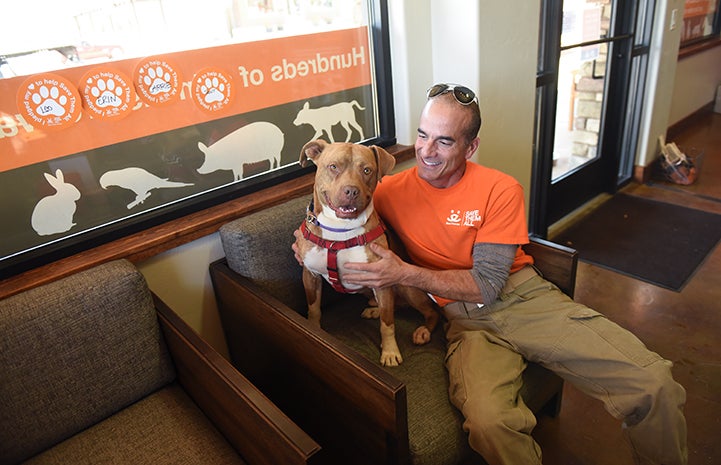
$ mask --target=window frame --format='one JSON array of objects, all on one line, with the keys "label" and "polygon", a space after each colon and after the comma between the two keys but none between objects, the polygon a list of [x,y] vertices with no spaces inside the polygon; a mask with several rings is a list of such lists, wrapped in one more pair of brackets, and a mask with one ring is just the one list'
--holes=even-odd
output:
[{"label": "window frame", "polygon": [[[41,246],[24,251],[0,261],[0,280],[4,281],[77,255],[94,255],[94,249],[101,247],[114,258],[129,256],[142,259],[163,250],[167,250],[217,230],[220,221],[227,221],[230,217],[228,211],[241,212],[248,208],[246,198],[254,204],[253,208],[262,208],[266,197],[271,204],[278,201],[277,186],[295,186],[299,181],[303,189],[307,188],[307,177],[315,168],[295,166],[290,169],[278,170],[245,182],[234,183],[143,214],[90,231],[51,241]],[[373,77],[371,85],[374,93],[375,112],[374,116],[378,131],[376,136],[362,142],[391,148],[396,142],[392,86],[388,7],[387,0],[366,0],[368,7],[368,35],[372,49],[369,53]],[[134,250],[117,250],[113,245],[132,237],[135,242]],[[167,243],[159,245],[157,237],[163,237]],[[149,252],[140,243],[147,244]],[[173,225],[169,231],[168,225]]]},{"label": "window frame", "polygon": [[[721,0],[715,0],[716,3],[711,33],[704,36],[681,41],[679,49],[679,56],[681,57],[701,51],[721,44]],[[681,28],[683,24],[686,20],[682,20]]]}]

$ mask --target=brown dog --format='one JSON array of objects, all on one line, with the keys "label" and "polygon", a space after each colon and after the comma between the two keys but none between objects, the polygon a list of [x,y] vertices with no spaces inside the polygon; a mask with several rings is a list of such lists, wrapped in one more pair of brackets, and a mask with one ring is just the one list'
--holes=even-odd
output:
[{"label": "brown dog", "polygon": [[[320,326],[322,281],[323,277],[339,292],[362,292],[368,290],[355,286],[348,286],[343,283],[344,264],[348,262],[371,262],[380,258],[367,247],[372,241],[388,248],[388,240],[381,222],[373,207],[372,198],[376,185],[395,166],[395,159],[381,147],[344,143],[328,143],[323,140],[316,140],[305,144],[300,155],[300,165],[306,166],[309,159],[317,165],[313,199],[301,228],[302,235],[296,243],[298,252],[304,264],[303,280],[308,306],[308,319]],[[439,319],[439,312],[429,296],[419,289],[400,286],[371,290],[378,307],[368,307],[361,315],[366,318],[380,318],[381,348],[380,363],[385,366],[396,366],[403,361],[395,337],[394,319],[395,297],[401,297],[425,316],[425,324],[414,331],[413,340],[417,345],[427,343]]]}]

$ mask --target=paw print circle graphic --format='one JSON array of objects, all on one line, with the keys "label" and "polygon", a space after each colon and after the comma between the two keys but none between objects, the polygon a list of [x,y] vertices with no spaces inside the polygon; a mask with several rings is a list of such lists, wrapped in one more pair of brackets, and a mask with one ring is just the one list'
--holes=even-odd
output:
[{"label": "paw print circle graphic", "polygon": [[18,88],[17,99],[18,109],[29,122],[38,128],[51,129],[63,129],[76,123],[81,115],[81,98],[76,88],[67,78],[51,73],[42,73],[29,78]]},{"label": "paw print circle graphic", "polygon": [[173,102],[179,97],[180,89],[180,79],[177,67],[166,59],[162,58],[149,58],[140,62],[136,68],[134,76],[134,82],[137,93],[141,100],[152,106],[162,105]]},{"label": "paw print circle graphic", "polygon": [[207,68],[196,73],[193,79],[192,93],[194,103],[200,108],[208,112],[216,112],[227,108],[233,102],[235,88],[233,84],[231,75],[221,70],[213,68]]},{"label": "paw print circle graphic", "polygon": [[123,73],[109,68],[98,68],[90,71],[83,76],[80,88],[85,108],[90,116],[102,119],[119,119],[129,114],[135,101],[135,94],[130,81]]}]

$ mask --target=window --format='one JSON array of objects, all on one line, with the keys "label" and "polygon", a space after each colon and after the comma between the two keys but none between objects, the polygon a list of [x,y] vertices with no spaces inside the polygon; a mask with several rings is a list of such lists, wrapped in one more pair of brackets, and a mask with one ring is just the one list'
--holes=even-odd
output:
[{"label": "window", "polygon": [[720,21],[721,15],[719,9],[720,0],[685,0],[683,16],[683,21],[681,33],[681,47],[693,45],[705,40],[719,36],[720,30]]},{"label": "window", "polygon": [[297,162],[303,144],[315,138],[389,145],[395,142],[391,89],[386,0],[207,0],[200,2],[189,0],[29,0],[10,4],[0,17],[0,213],[1,217],[0,278],[89,247],[306,172]]}]

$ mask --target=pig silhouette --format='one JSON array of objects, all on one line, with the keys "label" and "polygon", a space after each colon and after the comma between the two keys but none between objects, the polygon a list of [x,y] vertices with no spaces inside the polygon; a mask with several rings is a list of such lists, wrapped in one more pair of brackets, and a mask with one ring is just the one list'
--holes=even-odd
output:
[{"label": "pig silhouette", "polygon": [[271,168],[278,168],[280,164],[280,158],[284,143],[284,133],[274,124],[267,122],[255,122],[238,129],[227,135],[211,145],[207,146],[201,142],[198,142],[198,147],[205,155],[205,159],[202,165],[196,171],[201,174],[207,174],[220,170],[231,170],[236,181],[242,179],[243,169],[243,164],[256,163],[266,160],[270,161]]}]

